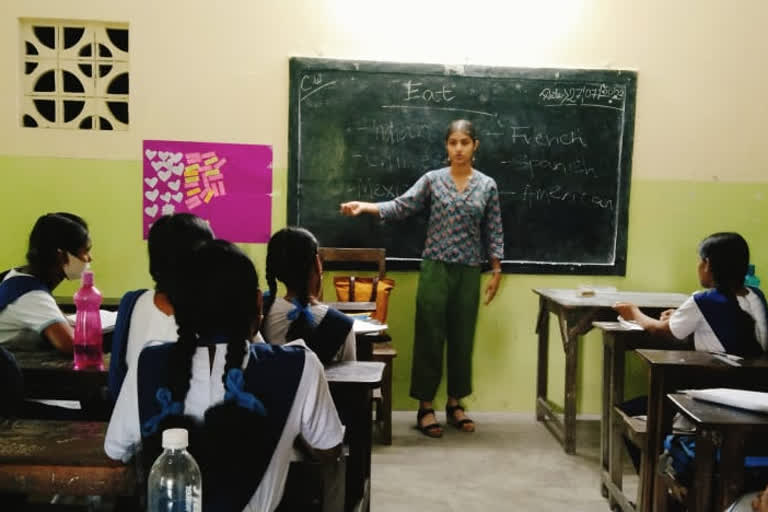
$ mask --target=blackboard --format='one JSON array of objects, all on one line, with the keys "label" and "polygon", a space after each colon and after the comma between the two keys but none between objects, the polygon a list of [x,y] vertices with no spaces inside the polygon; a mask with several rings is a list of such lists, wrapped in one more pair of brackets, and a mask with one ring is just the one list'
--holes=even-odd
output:
[{"label": "blackboard", "polygon": [[536,273],[624,274],[626,263],[627,221],[637,73],[632,71],[516,68],[393,63],[305,58],[290,59],[288,223],[309,228],[325,247],[386,247],[388,268],[417,268],[425,237],[426,215],[386,224],[371,216],[350,218],[339,215],[339,203],[351,200],[386,201],[404,192],[426,171],[446,166],[445,132],[451,120],[465,117],[474,123],[480,142],[474,167],[495,179],[499,187],[505,238],[504,272]]}]

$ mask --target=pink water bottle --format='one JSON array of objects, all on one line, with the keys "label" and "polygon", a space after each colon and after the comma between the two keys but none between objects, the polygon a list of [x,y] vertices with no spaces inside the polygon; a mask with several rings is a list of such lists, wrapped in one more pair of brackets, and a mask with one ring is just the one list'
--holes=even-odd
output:
[{"label": "pink water bottle", "polygon": [[73,348],[74,356],[74,366],[75,370],[90,369],[96,369],[103,370],[102,331],[100,315],[100,307],[102,300],[102,293],[93,285],[94,279],[93,271],[87,270],[83,272],[81,288],[75,293],[74,300],[76,307],[76,317]]}]

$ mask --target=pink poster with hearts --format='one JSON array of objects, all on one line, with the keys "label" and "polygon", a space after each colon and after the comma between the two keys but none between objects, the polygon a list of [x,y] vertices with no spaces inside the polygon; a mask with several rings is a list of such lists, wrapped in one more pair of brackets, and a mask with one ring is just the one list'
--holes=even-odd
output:
[{"label": "pink poster with hearts", "polygon": [[217,237],[231,241],[256,243],[269,241],[271,228],[272,146],[262,145],[146,140],[143,143],[143,200],[142,204],[143,236],[146,240],[151,224],[162,215],[185,212],[192,213],[208,221]]}]

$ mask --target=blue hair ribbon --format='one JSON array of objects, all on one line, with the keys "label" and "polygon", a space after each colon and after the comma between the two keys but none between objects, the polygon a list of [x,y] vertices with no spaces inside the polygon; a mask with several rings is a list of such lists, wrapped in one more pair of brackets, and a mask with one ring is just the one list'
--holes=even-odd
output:
[{"label": "blue hair ribbon", "polygon": [[256,396],[251,393],[244,391],[244,378],[242,370],[234,368],[228,371],[225,385],[226,391],[225,396],[225,400],[233,400],[239,406],[249,410],[261,416],[266,416],[266,410],[262,402]]},{"label": "blue hair ribbon", "polygon": [[157,430],[161,422],[167,417],[171,415],[181,415],[183,412],[183,403],[172,401],[172,395],[170,391],[167,387],[160,387],[156,393],[156,400],[161,406],[161,412],[146,421],[142,427],[142,436],[147,437],[153,435]]},{"label": "blue hair ribbon", "polygon": [[296,320],[299,315],[303,315],[310,323],[314,323],[314,317],[311,310],[309,303],[303,306],[298,299],[294,298],[290,301],[296,306],[287,314],[287,318],[292,321]]}]

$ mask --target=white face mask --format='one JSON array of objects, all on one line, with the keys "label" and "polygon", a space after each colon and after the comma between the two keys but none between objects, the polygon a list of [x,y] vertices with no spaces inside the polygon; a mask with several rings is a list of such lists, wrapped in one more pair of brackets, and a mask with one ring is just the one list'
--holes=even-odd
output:
[{"label": "white face mask", "polygon": [[68,280],[77,280],[81,279],[83,272],[88,268],[89,264],[71,253],[67,252],[68,261],[63,265],[63,270]]}]

